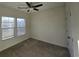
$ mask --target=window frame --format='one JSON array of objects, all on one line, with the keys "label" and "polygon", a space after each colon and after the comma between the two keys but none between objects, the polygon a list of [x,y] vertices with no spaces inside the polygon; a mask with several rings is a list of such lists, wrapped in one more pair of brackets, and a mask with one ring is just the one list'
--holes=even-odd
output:
[{"label": "window frame", "polygon": [[[16,18],[16,32],[17,32],[16,35],[18,36],[22,36],[26,34],[26,19],[22,17],[18,17],[18,18]],[[19,18],[20,19],[24,19],[25,26],[23,27],[17,27],[17,19]],[[24,30],[24,34],[18,35],[17,33],[18,33],[17,29],[20,28],[24,28],[25,32]]]},{"label": "window frame", "polygon": [[[17,38],[26,34],[26,22],[26,18],[22,17],[18,17],[6,16],[1,16],[0,19],[0,39],[3,40],[12,39],[10,38],[14,39],[12,38]],[[14,27],[13,34],[14,32],[13,37],[9,36],[11,37],[7,37],[7,39],[3,39],[2,36],[2,32],[3,28],[2,27],[2,17],[9,17],[14,18],[14,25],[13,29]],[[25,25],[24,27],[17,27],[17,18],[24,19],[24,24],[25,22],[24,26]],[[24,34],[18,35],[17,34],[17,28],[24,28],[25,32],[24,30]],[[7,27],[7,29],[8,29],[8,28]],[[11,27],[11,29],[12,29],[12,28]]]},{"label": "window frame", "polygon": [[[11,16],[3,16],[1,17],[1,22],[0,22],[1,24],[0,24],[0,29],[1,29],[1,38],[2,40],[7,40],[7,39],[14,38],[15,37],[15,33],[14,33],[15,32],[15,17],[11,17]],[[8,17],[8,18],[10,17],[10,18],[14,18],[14,22],[12,22],[12,23],[14,23],[14,27],[11,27],[11,28],[9,27],[8,28],[2,28],[2,17]],[[5,37],[6,39],[3,39],[3,37],[2,37],[2,31],[3,29],[13,29],[13,35],[7,37]],[[8,23],[8,22],[4,22],[4,23]],[[11,22],[10,22],[11,23]],[[13,37],[12,37],[13,36]]]}]

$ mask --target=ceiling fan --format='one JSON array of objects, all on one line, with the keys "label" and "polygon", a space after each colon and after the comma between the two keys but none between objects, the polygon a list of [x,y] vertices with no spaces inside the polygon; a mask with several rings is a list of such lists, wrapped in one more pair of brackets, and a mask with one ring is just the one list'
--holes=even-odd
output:
[{"label": "ceiling fan", "polygon": [[36,8],[44,5],[43,4],[33,5],[33,2],[25,2],[25,3],[28,7],[23,6],[25,7],[21,6],[17,8],[22,9],[28,9],[27,12],[31,12],[30,11],[31,8],[36,11],[38,11],[40,10]]}]

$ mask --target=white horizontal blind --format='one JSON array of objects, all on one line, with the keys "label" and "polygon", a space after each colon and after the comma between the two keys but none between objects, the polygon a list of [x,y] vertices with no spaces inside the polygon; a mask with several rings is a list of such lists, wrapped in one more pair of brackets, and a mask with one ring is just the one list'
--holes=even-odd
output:
[{"label": "white horizontal blind", "polygon": [[16,20],[12,17],[4,17],[3,15],[1,23],[2,35],[2,40],[8,39],[14,37],[14,20]]}]

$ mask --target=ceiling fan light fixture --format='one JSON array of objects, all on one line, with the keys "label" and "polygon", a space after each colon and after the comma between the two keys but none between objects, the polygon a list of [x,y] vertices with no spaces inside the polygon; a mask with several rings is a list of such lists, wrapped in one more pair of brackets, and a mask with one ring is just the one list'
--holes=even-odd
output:
[{"label": "ceiling fan light fixture", "polygon": [[22,9],[27,9],[26,12],[31,13],[29,12],[34,12],[37,11],[35,12],[39,11],[38,7],[43,6],[43,4],[40,4],[34,5],[33,2],[26,2],[24,3],[28,6],[24,7],[26,6],[20,6],[17,8]]}]

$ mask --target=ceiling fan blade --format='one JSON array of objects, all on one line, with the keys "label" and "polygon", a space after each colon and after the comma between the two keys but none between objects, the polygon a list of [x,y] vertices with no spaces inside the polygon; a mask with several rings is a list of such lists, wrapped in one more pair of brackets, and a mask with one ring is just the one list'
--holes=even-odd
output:
[{"label": "ceiling fan blade", "polygon": [[31,8],[31,4],[27,2],[25,2],[28,6],[29,7]]},{"label": "ceiling fan blade", "polygon": [[39,11],[39,9],[34,8],[34,10]]},{"label": "ceiling fan blade", "polygon": [[17,7],[20,9],[27,9],[29,7]]},{"label": "ceiling fan blade", "polygon": [[38,5],[32,7],[39,7],[44,5],[42,4],[40,4]]}]

